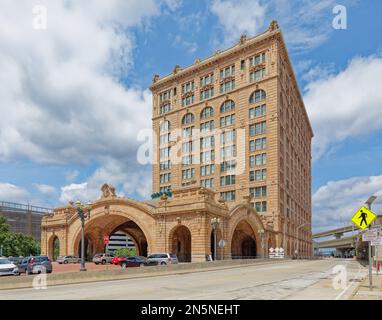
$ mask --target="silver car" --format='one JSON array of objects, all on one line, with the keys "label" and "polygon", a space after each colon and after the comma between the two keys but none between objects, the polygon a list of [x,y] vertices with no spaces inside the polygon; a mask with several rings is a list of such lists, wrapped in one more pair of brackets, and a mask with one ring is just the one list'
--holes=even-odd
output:
[{"label": "silver car", "polygon": [[111,262],[114,256],[112,254],[98,253],[93,257],[93,261],[96,265],[100,264],[104,264],[102,265],[109,263],[109,264],[113,263]]},{"label": "silver car", "polygon": [[60,264],[76,263],[80,263],[80,258],[77,256],[59,256],[56,261]]},{"label": "silver car", "polygon": [[7,258],[5,257],[0,257],[0,276],[7,275],[20,275],[20,273],[18,267],[14,264]]},{"label": "silver car", "polygon": [[155,262],[159,265],[164,265],[175,264],[179,264],[178,259],[176,255],[171,253],[156,253],[149,255],[147,258],[148,263],[152,263]]}]

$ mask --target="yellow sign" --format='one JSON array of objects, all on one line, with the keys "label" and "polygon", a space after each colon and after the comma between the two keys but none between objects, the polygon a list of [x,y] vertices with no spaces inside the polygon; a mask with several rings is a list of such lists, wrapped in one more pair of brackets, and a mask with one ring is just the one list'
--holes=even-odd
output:
[{"label": "yellow sign", "polygon": [[367,228],[374,220],[377,216],[371,211],[364,206],[362,206],[355,214],[352,219],[352,222],[356,225],[361,229],[363,230]]}]

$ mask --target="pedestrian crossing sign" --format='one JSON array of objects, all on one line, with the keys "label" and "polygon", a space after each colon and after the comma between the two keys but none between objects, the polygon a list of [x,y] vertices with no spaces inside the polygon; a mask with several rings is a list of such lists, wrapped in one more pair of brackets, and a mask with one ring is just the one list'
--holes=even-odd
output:
[{"label": "pedestrian crossing sign", "polygon": [[377,217],[372,211],[368,209],[364,206],[362,206],[354,215],[351,221],[361,229],[363,230],[367,228],[376,218]]}]

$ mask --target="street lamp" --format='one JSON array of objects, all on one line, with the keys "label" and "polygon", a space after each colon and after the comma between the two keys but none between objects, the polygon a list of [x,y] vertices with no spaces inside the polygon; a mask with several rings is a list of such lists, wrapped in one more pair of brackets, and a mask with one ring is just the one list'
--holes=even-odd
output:
[{"label": "street lamp", "polygon": [[[372,252],[371,243],[369,240],[368,244],[369,258],[369,290],[372,290],[373,287],[372,282],[372,263],[373,265],[372,256]],[[369,210],[371,211],[371,206],[373,202],[378,198],[374,195],[369,197],[365,204],[367,204]],[[369,230],[371,227],[372,226],[369,226]]]},{"label": "street lamp", "polygon": [[217,229],[220,223],[220,219],[215,217],[211,219],[211,225],[213,229],[214,233],[214,261],[216,261],[217,257]]},{"label": "street lamp", "polygon": [[84,233],[85,225],[85,220],[86,218],[90,218],[91,204],[92,206],[91,202],[89,202],[85,205],[80,202],[82,201],[76,201],[75,203],[71,202],[71,206],[75,208],[79,218],[81,219],[81,262],[80,271],[86,271],[85,264],[85,231]]}]

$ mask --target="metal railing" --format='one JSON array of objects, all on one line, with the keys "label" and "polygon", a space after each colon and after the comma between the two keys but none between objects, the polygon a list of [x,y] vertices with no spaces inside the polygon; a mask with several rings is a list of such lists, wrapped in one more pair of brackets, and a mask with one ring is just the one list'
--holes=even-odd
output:
[{"label": "metal railing", "polygon": [[35,206],[27,204],[13,203],[12,202],[0,201],[0,211],[7,211],[7,210],[15,212],[23,212],[28,213],[28,212],[44,214],[51,214],[53,213],[53,209],[44,207]]}]

